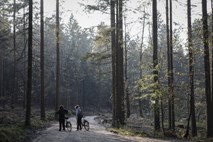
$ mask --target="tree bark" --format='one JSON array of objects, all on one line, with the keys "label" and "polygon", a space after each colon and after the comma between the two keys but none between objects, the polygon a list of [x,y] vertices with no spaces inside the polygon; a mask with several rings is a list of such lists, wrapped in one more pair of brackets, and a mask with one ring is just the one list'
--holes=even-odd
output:
[{"label": "tree bark", "polygon": [[172,127],[171,114],[171,86],[170,88],[171,80],[171,76],[170,71],[171,73],[170,65],[171,61],[170,56],[171,51],[170,50],[170,40],[169,25],[169,7],[168,9],[169,5],[169,0],[166,0],[166,23],[167,39],[167,55],[168,71],[167,70],[168,78],[168,115],[169,129],[173,128]]},{"label": "tree bark", "polygon": [[[142,34],[141,41],[142,39],[140,47],[140,54],[139,52],[140,56],[140,79],[142,79],[142,74],[143,76],[142,71],[142,67],[141,69],[142,64],[143,52],[142,54],[143,50],[143,46],[144,42],[143,44],[144,38],[145,24],[146,17],[145,14],[146,16],[145,7],[144,10],[143,21],[142,30]],[[141,99],[139,99],[139,113],[141,117],[143,117],[142,104]],[[139,97],[143,95],[141,94],[143,93],[139,92]]]},{"label": "tree bark", "polygon": [[124,84],[123,67],[123,22],[122,9],[123,5],[122,0],[117,0],[117,26],[116,30],[117,36],[116,41],[117,39],[116,56],[116,100],[116,120],[116,126],[119,127],[119,126],[124,124],[125,117],[124,102]]},{"label": "tree bark", "polygon": [[[25,13],[25,6],[23,9],[23,14],[24,24],[23,29],[24,33],[23,31],[24,36],[23,34],[24,40],[23,38],[24,42],[24,53],[23,55],[25,60],[26,56],[26,42],[27,44],[26,39],[26,21],[24,20],[26,20],[25,16],[26,18]],[[26,82],[26,78],[24,75],[24,87],[23,102],[23,107],[25,110],[26,106],[26,87],[27,89],[26,85],[27,87]],[[24,62],[24,74],[28,74],[26,72],[26,62]]]},{"label": "tree bark", "polygon": [[[157,0],[153,0],[153,68],[154,82],[157,83],[158,83],[158,72],[157,68],[158,64],[158,41],[157,24]],[[156,97],[154,107],[154,128],[155,130],[159,130],[160,128],[160,117],[159,104],[158,97]]]},{"label": "tree bark", "polygon": [[[212,78],[211,91],[211,99],[212,97],[211,104],[212,106],[211,107],[213,110],[213,0],[211,0],[212,16],[212,35],[211,33],[212,37],[211,36],[212,40],[211,45],[212,53],[211,51],[212,57]],[[212,116],[213,118],[213,113]]]},{"label": "tree bark", "polygon": [[171,93],[170,91],[171,97],[171,126],[173,127],[171,127],[174,132],[175,128],[175,114],[174,110],[175,112],[174,107],[174,88],[173,81],[174,83],[173,79],[174,81],[173,76],[173,30],[172,26],[173,28],[172,23],[173,23],[172,16],[172,0],[170,0],[170,47],[169,45],[170,49],[170,78],[171,76],[170,88],[169,86]]},{"label": "tree bark", "polygon": [[112,60],[112,107],[113,117],[112,126],[115,126],[116,117],[115,108],[116,110],[115,99],[116,95],[115,88],[116,72],[115,61],[116,63],[115,58],[115,36],[116,38],[115,33],[115,0],[111,0],[111,4],[110,9],[111,7],[111,14],[110,12],[111,18],[111,50],[112,54],[111,52]]},{"label": "tree bark", "polygon": [[[212,36],[212,45],[211,43],[212,47],[211,45],[212,51],[212,85],[213,83],[213,33]],[[211,0],[212,16],[212,34],[213,32],[213,0]],[[212,90],[210,91],[212,91],[211,96],[212,94],[212,108],[213,106],[213,85],[211,86]]]},{"label": "tree bark", "polygon": [[14,59],[13,63],[14,61],[13,66],[13,90],[11,96],[11,106],[13,109],[15,100],[16,86],[16,0],[12,1],[14,2],[13,5],[13,11],[14,9],[13,14],[13,49],[14,47],[13,51],[14,49],[13,54],[13,61]]},{"label": "tree bark", "polygon": [[27,96],[26,113],[25,124],[26,126],[30,126],[31,124],[31,119],[30,121],[31,113],[31,99],[32,83],[32,41],[33,43],[32,38],[32,31],[33,27],[32,23],[33,17],[33,0],[29,0],[29,24],[28,31],[29,29],[28,36],[28,71],[27,88]]},{"label": "tree bark", "polygon": [[59,83],[60,69],[59,70],[60,66],[60,58],[59,54],[60,56],[59,51],[59,0],[56,0],[56,100],[55,109],[57,112],[59,105],[59,98],[60,100],[59,93]]},{"label": "tree bark", "polygon": [[209,53],[209,47],[208,38],[209,38],[208,31],[208,25],[207,18],[208,20],[207,7],[207,2],[206,0],[202,0],[202,14],[203,34],[204,53],[204,59],[205,77],[205,92],[206,96],[207,112],[207,137],[213,137],[213,123],[212,118],[213,120],[212,107],[211,88],[210,75],[210,70]]},{"label": "tree bark", "polygon": [[40,89],[41,92],[40,97],[41,104],[40,102],[41,115],[41,119],[44,120],[45,120],[45,105],[44,90],[44,28],[43,13],[44,8],[43,4],[43,0],[41,0],[40,3],[40,17],[41,15],[40,24],[40,37],[41,35],[40,40],[40,72],[41,70],[40,74],[42,75],[40,75],[41,79],[40,77],[41,89],[40,87],[41,91]]},{"label": "tree bark", "polygon": [[191,18],[191,0],[187,0],[187,6],[188,28],[188,41],[189,57],[189,76],[190,82],[189,87],[190,85],[190,106],[191,122],[192,132],[192,136],[196,136],[197,135],[196,120],[195,112],[194,95],[194,58],[192,42],[192,35]]},{"label": "tree bark", "polygon": [[125,77],[125,94],[126,108],[126,117],[129,118],[130,114],[130,104],[129,97],[128,78],[127,72],[128,62],[128,56],[127,41],[127,37],[126,30],[127,26],[126,21],[126,16],[124,17],[124,21],[125,25],[124,23],[125,27],[125,71],[124,69]]}]

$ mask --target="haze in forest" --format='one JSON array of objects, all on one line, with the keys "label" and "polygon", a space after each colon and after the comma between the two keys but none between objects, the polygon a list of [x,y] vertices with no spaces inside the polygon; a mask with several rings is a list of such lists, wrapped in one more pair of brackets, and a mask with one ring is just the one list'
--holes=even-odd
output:
[{"label": "haze in forest", "polygon": [[[61,6],[61,11],[63,12],[62,17],[62,21],[67,22],[70,15],[72,13],[78,22],[81,27],[86,28],[95,27],[101,23],[101,22],[105,22],[108,26],[110,24],[109,17],[109,10],[105,12],[107,12],[107,14],[99,11],[92,12],[88,12],[81,4],[90,5],[94,5],[99,2],[97,1],[99,0],[63,0],[60,6]],[[141,2],[141,0],[127,0],[127,5],[129,5],[123,9],[127,8],[132,10],[127,12],[126,11],[127,17],[127,23],[129,23],[127,26],[127,31],[131,34],[133,39],[141,35],[139,31],[142,30],[141,22],[142,21],[138,19],[143,15],[137,11],[136,10]],[[187,34],[187,15],[186,17],[187,8],[186,6],[187,4],[185,0],[176,0],[178,1],[174,1],[173,16],[174,27],[181,28],[182,30],[181,34],[184,41],[185,42],[186,42]],[[199,0],[192,0],[192,22],[196,19],[201,18],[201,1]],[[55,1],[57,0],[48,0],[44,1],[45,8],[44,9],[46,16],[51,15],[55,13]],[[162,15],[163,19],[165,19],[165,1],[163,0],[159,0],[158,5],[158,10]],[[210,12],[211,8],[211,2],[207,0],[207,11]],[[146,9],[147,13],[152,13],[152,9],[151,5]],[[148,31],[146,29],[146,35],[148,35]],[[38,2],[39,4],[39,0],[37,0]],[[145,37],[148,38],[148,36]]]},{"label": "haze in forest", "polygon": [[[153,141],[157,138],[160,142],[170,140],[177,142],[189,140],[196,141],[210,141],[213,137],[213,31],[213,8],[210,4],[210,0],[107,0],[0,0],[0,142],[20,142],[32,140],[36,137],[41,141],[48,139],[59,139],[84,142],[83,139],[89,141],[98,140],[98,135],[93,135],[103,130],[103,134],[99,141],[105,141],[109,138],[114,142],[113,134],[121,136],[116,141],[146,141],[144,137],[148,137]],[[73,126],[76,135],[69,135],[65,128],[65,121],[68,127]],[[81,126],[86,126],[85,130],[81,131]],[[84,138],[79,137],[82,131]],[[88,130],[93,133],[83,133]],[[122,139],[122,134],[127,137]],[[77,122],[77,126],[71,125]],[[65,133],[61,133],[62,127]],[[83,116],[86,118],[84,122]]]}]

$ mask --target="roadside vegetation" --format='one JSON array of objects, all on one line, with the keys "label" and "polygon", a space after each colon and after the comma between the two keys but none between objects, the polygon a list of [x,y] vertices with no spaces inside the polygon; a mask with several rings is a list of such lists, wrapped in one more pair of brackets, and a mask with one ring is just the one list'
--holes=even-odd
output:
[{"label": "roadside vegetation", "polygon": [[[168,139],[180,141],[202,142],[212,142],[213,140],[213,139],[209,138],[206,138],[205,132],[206,134],[205,125],[203,122],[198,123],[198,127],[197,125],[198,131],[198,136],[196,137],[191,137],[191,135],[190,133],[188,138],[184,137],[184,136],[186,132],[186,128],[187,120],[181,120],[177,123],[176,128],[174,132],[170,130],[166,129],[165,128],[165,133],[164,135],[162,131],[154,131],[153,127],[153,123],[151,119],[147,117],[145,118],[140,117],[135,114],[133,114],[126,120],[126,124],[123,126],[119,128],[114,128],[111,126],[112,120],[111,115],[109,114],[99,114],[99,115],[96,119],[96,121],[103,126],[106,127],[107,131],[109,131],[116,134],[126,136],[131,136],[144,137],[162,139]],[[165,127],[168,127],[166,124]]]},{"label": "roadside vegetation", "polygon": [[31,124],[33,124],[29,127],[26,127],[24,124],[24,109],[22,108],[11,109],[9,108],[4,108],[6,109],[1,109],[0,122],[0,142],[29,142],[39,134],[39,131],[49,126],[50,126],[51,123],[55,122],[54,117],[54,112],[52,111],[51,110],[46,113],[46,120],[44,121],[43,122],[40,118],[39,112],[37,109],[33,109],[32,112]]}]

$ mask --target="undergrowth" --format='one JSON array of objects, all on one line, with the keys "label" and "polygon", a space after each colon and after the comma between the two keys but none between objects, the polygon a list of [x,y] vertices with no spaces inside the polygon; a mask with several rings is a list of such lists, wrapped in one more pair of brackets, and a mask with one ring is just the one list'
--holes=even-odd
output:
[{"label": "undergrowth", "polygon": [[129,128],[122,127],[124,128],[108,128],[108,131],[112,132],[116,134],[128,136],[136,136],[143,137],[147,137],[150,135],[144,132],[135,131]]},{"label": "undergrowth", "polygon": [[0,141],[3,142],[24,142],[26,137],[26,131],[23,129],[24,128],[16,125],[11,125],[13,126],[7,125],[9,126],[0,126]]},{"label": "undergrowth", "polygon": [[46,120],[44,121],[40,119],[40,117],[39,113],[32,113],[31,120],[31,126],[29,127],[27,127],[23,124],[25,124],[25,119],[24,115],[19,115],[21,114],[16,112],[18,111],[10,111],[6,110],[8,111],[1,111],[0,120],[0,142],[30,142],[37,135],[37,131],[45,128],[51,124],[54,120],[54,113],[52,112],[46,112]]}]

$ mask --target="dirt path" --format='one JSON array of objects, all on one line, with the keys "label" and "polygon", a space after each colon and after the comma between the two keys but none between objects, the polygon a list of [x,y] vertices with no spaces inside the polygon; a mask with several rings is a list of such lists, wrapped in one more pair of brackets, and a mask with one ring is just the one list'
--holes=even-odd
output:
[{"label": "dirt path", "polygon": [[76,131],[76,122],[75,118],[69,118],[69,121],[71,121],[73,128],[71,132],[65,131],[58,131],[59,128],[58,123],[53,125],[47,129],[41,132],[41,133],[37,138],[32,141],[35,142],[179,142],[176,140],[161,140],[148,138],[132,137],[120,136],[106,131],[104,127],[100,125],[94,120],[95,116],[86,117],[86,118],[90,123],[90,130],[88,131],[84,130],[84,129],[80,131]]}]

